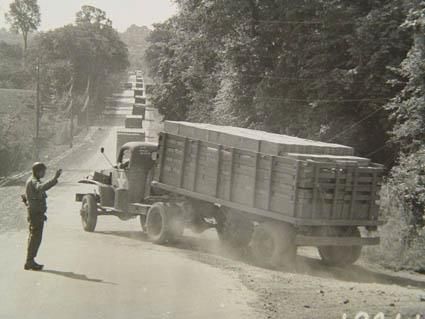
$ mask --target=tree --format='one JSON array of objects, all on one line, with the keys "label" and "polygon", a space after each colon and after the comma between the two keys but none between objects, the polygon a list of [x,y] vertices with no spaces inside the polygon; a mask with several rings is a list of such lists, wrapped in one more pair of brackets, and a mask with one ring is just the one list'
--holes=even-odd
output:
[{"label": "tree", "polygon": [[34,60],[40,58],[44,61],[45,69],[49,69],[48,75],[42,78],[49,82],[44,85],[54,91],[57,96],[63,96],[63,108],[68,114],[70,110],[70,95],[74,97],[72,107],[72,114],[88,114],[88,108],[100,112],[104,104],[102,100],[111,92],[105,89],[110,87],[110,79],[115,78],[115,74],[125,71],[129,64],[127,47],[121,40],[117,31],[112,27],[112,23],[107,17],[105,11],[92,7],[84,6],[81,11],[77,13],[76,23],[44,33],[39,34],[34,40],[34,47],[30,50]]},{"label": "tree", "polygon": [[107,27],[112,27],[112,21],[107,17],[106,12],[98,8],[92,6],[84,5],[81,9],[76,15],[76,24],[79,25],[95,26],[100,28]]},{"label": "tree", "polygon": [[23,51],[21,44],[9,44],[5,42],[0,41],[0,87],[5,88],[9,88],[22,89],[31,87],[32,83],[30,78],[26,69],[22,67]]},{"label": "tree", "polygon": [[380,151],[387,140],[391,125],[384,105],[400,91],[400,85],[392,86],[387,83],[394,78],[390,68],[396,68],[405,57],[411,43],[411,36],[398,27],[406,18],[406,11],[403,6],[404,0],[388,0],[355,2],[346,0],[304,1],[245,0],[221,1],[178,0],[179,13],[164,23],[156,25],[149,39],[150,44],[146,56],[151,75],[157,84],[151,101],[164,113],[166,118],[208,122],[224,123],[351,145],[362,155],[373,153],[375,160],[391,164],[393,149],[384,152]]},{"label": "tree", "polygon": [[418,1],[415,6],[411,8],[405,22],[401,28],[409,30],[413,35],[414,40],[406,57],[396,72],[399,77],[394,81],[405,83],[404,87],[396,97],[387,105],[388,109],[392,112],[392,116],[395,121],[394,129],[392,131],[393,140],[401,146],[402,151],[409,153],[414,153],[420,148],[425,146],[425,61],[425,4]]},{"label": "tree", "polygon": [[[387,106],[395,123],[392,132],[392,141],[398,145],[401,150],[398,163],[392,170],[387,182],[390,187],[391,195],[401,203],[404,209],[407,224],[412,227],[413,235],[417,234],[417,230],[423,228],[425,223],[425,106],[425,5],[422,1],[413,1],[405,21],[400,27],[405,30],[409,30],[413,35],[411,47],[399,68],[395,70],[397,76],[393,81],[404,83],[404,86],[397,95]],[[390,207],[384,207],[390,211]]]},{"label": "tree", "polygon": [[16,0],[10,4],[9,12],[5,13],[5,17],[11,27],[12,31],[22,34],[24,43],[24,51],[26,52],[28,45],[28,36],[30,32],[37,30],[40,25],[41,21],[41,16],[39,6],[36,0]]},{"label": "tree", "polygon": [[147,39],[151,31],[148,27],[144,26],[131,25],[124,33],[120,33],[120,37],[127,46],[129,50],[129,58],[132,69],[141,70],[146,70],[147,68],[145,64],[144,58],[147,46],[148,46]]}]

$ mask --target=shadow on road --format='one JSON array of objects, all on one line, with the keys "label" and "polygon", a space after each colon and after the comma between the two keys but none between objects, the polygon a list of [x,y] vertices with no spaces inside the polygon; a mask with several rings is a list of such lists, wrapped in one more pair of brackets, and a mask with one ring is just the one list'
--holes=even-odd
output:
[{"label": "shadow on road", "polygon": [[46,273],[64,277],[69,278],[74,280],[78,280],[92,282],[106,284],[113,285],[117,285],[114,283],[110,282],[106,282],[100,279],[94,279],[90,278],[85,275],[81,274],[77,274],[72,272],[66,272],[54,270],[43,270],[43,273]]},{"label": "shadow on road", "polygon": [[[367,283],[375,283],[389,285],[396,285],[406,287],[415,287],[425,289],[425,280],[417,280],[404,276],[400,276],[390,272],[382,271],[382,272],[369,269],[365,266],[354,265],[349,267],[330,267],[325,265],[318,259],[298,255],[295,265],[289,269],[280,269],[276,271],[309,275],[317,277],[330,278],[348,282]],[[198,261],[215,265],[213,260],[206,258],[200,258],[199,252],[211,255],[242,262],[257,267],[248,250],[232,249],[221,244],[218,240],[188,236],[184,236],[178,242],[167,246],[187,252],[189,257]],[[145,234],[141,232],[131,231],[106,231],[97,233],[108,235],[121,237],[144,242],[149,242]],[[191,254],[195,252],[198,254]]]}]

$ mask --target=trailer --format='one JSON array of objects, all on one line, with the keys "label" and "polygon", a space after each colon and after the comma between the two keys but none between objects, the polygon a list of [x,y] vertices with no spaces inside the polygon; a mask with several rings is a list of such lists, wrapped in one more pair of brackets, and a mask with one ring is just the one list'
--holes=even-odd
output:
[{"label": "trailer", "polygon": [[143,128],[143,123],[144,117],[141,115],[127,115],[125,121],[125,128],[128,129],[138,129]]},{"label": "trailer", "polygon": [[124,145],[130,142],[141,142],[145,140],[145,135],[146,137],[145,130],[142,128],[124,128],[126,129],[121,129],[117,130],[116,139],[117,142],[116,147],[116,154],[118,154],[121,150],[123,146]]},{"label": "trailer", "polygon": [[146,232],[149,239],[158,244],[172,242],[181,237],[186,227],[198,233],[214,227],[221,241],[235,247],[249,247],[254,258],[261,264],[268,266],[278,266],[293,262],[298,246],[316,246],[323,261],[331,265],[350,265],[359,258],[362,246],[379,244],[379,237],[368,235],[381,224],[378,212],[379,191],[384,167],[367,159],[353,156],[353,149],[345,146],[306,140],[293,137],[239,128],[180,122],[165,122],[165,128],[160,134],[159,145],[140,142],[127,143],[120,150],[115,168],[96,173],[92,177],[79,182],[94,185],[99,189],[91,194],[77,194],[77,200],[82,202],[81,216],[85,230],[94,232],[98,215],[113,215],[125,220],[139,216],[142,229]]}]

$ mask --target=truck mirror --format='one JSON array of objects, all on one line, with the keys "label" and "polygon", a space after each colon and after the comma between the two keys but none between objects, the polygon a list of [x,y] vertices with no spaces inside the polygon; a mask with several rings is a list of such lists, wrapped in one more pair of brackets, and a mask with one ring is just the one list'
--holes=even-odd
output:
[{"label": "truck mirror", "polygon": [[100,151],[103,156],[109,164],[113,167],[114,167],[114,166],[107,156],[106,156],[104,147],[101,147]]}]

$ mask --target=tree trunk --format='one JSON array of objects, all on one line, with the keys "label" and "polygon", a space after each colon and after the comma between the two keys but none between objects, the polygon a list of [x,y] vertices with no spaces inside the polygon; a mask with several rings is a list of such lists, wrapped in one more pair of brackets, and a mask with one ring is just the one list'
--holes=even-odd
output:
[{"label": "tree trunk", "polygon": [[89,124],[89,105],[91,101],[90,91],[91,85],[91,80],[90,75],[89,75],[86,88],[84,95],[84,104],[80,112],[79,120],[80,119],[86,126],[88,130]]},{"label": "tree trunk", "polygon": [[22,63],[24,68],[26,65],[27,54],[28,40],[28,33],[26,32],[21,33],[23,34],[24,50],[23,54],[23,58]]},{"label": "tree trunk", "polygon": [[28,34],[27,32],[23,32],[24,49],[24,54],[26,54],[28,46]]}]

